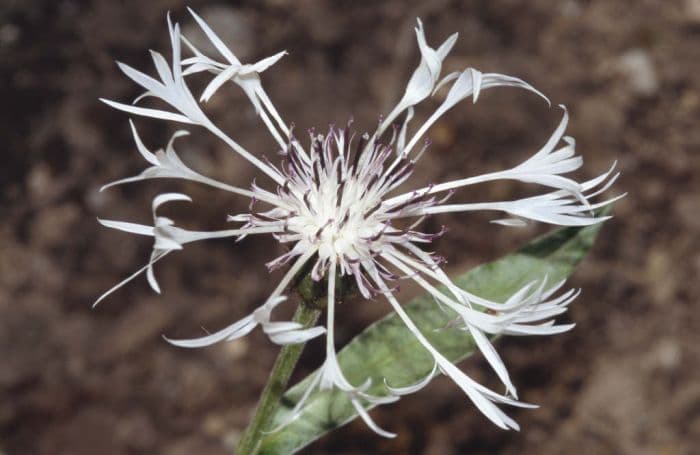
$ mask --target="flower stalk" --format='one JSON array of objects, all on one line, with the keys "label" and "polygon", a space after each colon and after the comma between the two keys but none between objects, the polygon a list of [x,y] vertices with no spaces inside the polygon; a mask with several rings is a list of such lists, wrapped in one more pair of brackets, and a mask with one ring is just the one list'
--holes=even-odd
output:
[{"label": "flower stalk", "polygon": [[[250,423],[243,433],[237,447],[236,455],[251,455],[257,453],[261,439],[262,433],[265,429],[269,429],[271,422],[282,396],[286,390],[291,375],[301,355],[306,343],[300,343],[283,346],[278,354],[267,382],[262,392],[254,415]],[[293,317],[293,322],[297,322],[305,328],[311,327],[316,323],[322,311],[309,303],[312,302],[301,301]]]}]

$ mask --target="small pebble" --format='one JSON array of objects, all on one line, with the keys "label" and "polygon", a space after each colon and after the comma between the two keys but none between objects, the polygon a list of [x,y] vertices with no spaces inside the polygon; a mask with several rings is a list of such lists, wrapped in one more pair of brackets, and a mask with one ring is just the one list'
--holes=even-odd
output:
[{"label": "small pebble", "polygon": [[618,66],[623,75],[627,78],[630,89],[637,94],[647,96],[651,96],[657,92],[659,85],[658,79],[654,64],[648,52],[641,49],[632,49],[623,54],[619,59]]}]

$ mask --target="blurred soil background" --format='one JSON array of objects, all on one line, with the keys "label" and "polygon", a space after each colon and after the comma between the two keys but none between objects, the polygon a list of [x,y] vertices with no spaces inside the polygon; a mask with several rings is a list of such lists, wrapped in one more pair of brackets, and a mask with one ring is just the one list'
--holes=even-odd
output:
[{"label": "blurred soil background", "polygon": [[[286,48],[290,54],[263,75],[263,82],[282,115],[300,131],[354,119],[357,130],[371,129],[399,98],[419,58],[412,29],[418,15],[425,21],[429,43],[436,44],[457,30],[461,36],[444,72],[470,67],[520,76],[571,110],[569,130],[586,162],[581,177],[597,176],[617,160],[623,174],[615,188],[630,195],[618,204],[590,256],[569,282],[585,290],[565,317],[578,325],[571,333],[549,338],[500,340],[500,349],[524,400],[542,405],[538,410],[512,410],[523,432],[503,432],[489,423],[452,382],[442,377],[425,390],[372,413],[380,425],[400,435],[392,441],[375,436],[358,421],[313,444],[306,453],[361,454],[558,454],[571,453],[688,454],[700,451],[700,281],[700,1],[588,0],[361,1],[277,0],[223,2],[189,1],[247,63]],[[247,422],[278,349],[257,332],[237,342],[196,351],[183,351],[165,343],[160,335],[193,336],[240,318],[261,303],[280,274],[270,277],[262,264],[282,251],[268,236],[241,242],[215,241],[192,245],[156,266],[164,295],[154,295],[141,277],[92,311],[93,299],[146,262],[152,242],[99,227],[96,216],[150,223],[150,200],[159,191],[184,190],[196,201],[168,211],[189,228],[223,228],[226,214],[246,211],[245,200],[196,185],[165,181],[134,184],[99,194],[102,183],[139,172],[146,166],[132,143],[126,116],[98,102],[98,97],[129,101],[140,92],[114,65],[116,59],[152,73],[147,48],[169,53],[165,17],[168,10],[198,44],[203,40],[181,2],[172,0],[135,1],[3,0],[0,9],[0,131],[3,146],[0,180],[0,444],[1,454],[227,454]],[[469,100],[439,122],[430,133],[433,143],[418,172],[418,180],[429,182],[505,168],[533,153],[554,130],[562,114],[527,93],[505,89],[485,92],[474,107]],[[452,228],[434,247],[447,256],[452,274],[511,251],[544,228],[511,229],[488,224],[489,215],[437,217],[427,229]],[[253,151],[273,157],[276,149],[242,93],[228,85],[207,106],[207,112],[233,137]],[[182,158],[203,173],[243,186],[252,181],[253,169],[204,132],[191,128],[193,135],[177,143]],[[339,346],[389,309],[382,301],[356,302],[340,308]],[[458,196],[461,201],[513,198],[531,189],[508,182],[477,187]],[[178,125],[137,119],[142,138],[151,149],[161,148]],[[323,349],[318,341],[309,346],[296,377],[320,365]],[[472,358],[462,365],[470,374],[495,386],[482,359]]]}]

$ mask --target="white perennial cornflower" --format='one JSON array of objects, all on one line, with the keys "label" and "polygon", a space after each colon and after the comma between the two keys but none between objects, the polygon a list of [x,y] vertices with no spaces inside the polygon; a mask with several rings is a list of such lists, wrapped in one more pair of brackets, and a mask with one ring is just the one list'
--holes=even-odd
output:
[{"label": "white perennial cornflower", "polygon": [[[601,222],[608,217],[594,215],[595,210],[617,200],[592,201],[615,181],[614,167],[599,177],[581,183],[563,175],[581,168],[583,159],[575,154],[575,140],[564,135],[569,117],[562,105],[563,118],[545,145],[527,160],[510,169],[436,184],[397,194],[397,189],[408,181],[418,160],[430,145],[424,135],[439,118],[458,103],[469,98],[475,103],[482,90],[495,87],[517,87],[547,98],[527,83],[514,77],[468,69],[441,77],[441,66],[458,37],[454,34],[436,49],[428,46],[420,20],[415,28],[421,60],[408,83],[405,94],[372,134],[354,134],[349,128],[332,127],[324,134],[311,130],[306,148],[293,134],[274,107],[261,83],[260,76],[286,53],[282,52],[253,64],[242,64],[200,17],[190,11],[224,61],[206,56],[192,45],[168,18],[172,55],[171,64],[158,52],[151,52],[159,80],[119,63],[120,70],[147,91],[135,101],[154,97],[170,106],[167,110],[103,100],[112,107],[135,115],[196,125],[209,131],[263,173],[268,182],[243,188],[208,178],[189,168],[176,154],[172,139],[162,151],[149,152],[131,123],[137,149],[151,166],[138,175],[106,186],[156,178],[176,178],[194,181],[239,195],[250,200],[250,212],[228,217],[238,225],[234,229],[210,232],[190,231],[176,226],[172,220],[156,214],[162,203],[191,200],[185,194],[169,193],[157,196],[153,202],[153,226],[101,219],[105,226],[154,238],[153,253],[145,266],[103,295],[97,302],[144,271],[152,288],[160,293],[152,264],[190,242],[227,236],[238,240],[254,234],[271,234],[276,240],[289,246],[288,253],[267,262],[270,270],[290,265],[283,278],[264,303],[250,315],[218,331],[199,338],[167,341],[180,347],[201,347],[242,337],[259,325],[275,344],[299,343],[326,333],[326,359],[292,416],[296,416],[312,390],[336,388],[346,393],[365,422],[381,436],[394,436],[375,425],[362,405],[385,403],[424,387],[438,371],[451,378],[492,422],[505,430],[519,427],[498,405],[532,407],[517,400],[516,390],[502,361],[489,339],[489,335],[547,335],[568,331],[573,325],[556,325],[552,318],[564,312],[579,292],[572,289],[554,296],[563,283],[548,286],[545,279],[525,286],[504,302],[491,301],[459,289],[441,268],[441,258],[423,249],[443,232],[425,233],[418,228],[426,216],[445,212],[494,211],[507,215],[493,222],[508,226],[519,226],[530,220],[565,226],[583,226]],[[347,380],[337,360],[334,340],[336,277],[351,277],[361,295],[368,299],[382,296],[435,361],[435,369],[426,379],[410,387],[394,388],[387,384],[385,397],[367,394],[368,383],[353,385]],[[457,327],[469,332],[504,386],[505,394],[497,393],[475,382],[434,348],[404,310],[393,292],[398,278],[410,279],[433,296],[437,303],[458,314]],[[242,147],[209,119],[200,106],[229,80],[243,90],[280,149],[281,163],[273,164]],[[272,320],[272,313],[285,299],[284,292],[302,270],[309,270],[314,281],[327,283],[326,327],[305,328],[298,323]],[[469,203],[446,203],[453,193],[470,185],[505,179],[537,184],[547,188],[541,195],[508,201]],[[409,129],[415,106],[442,89],[448,90],[443,101],[421,126]],[[215,75],[198,100],[192,94],[185,78],[201,71]],[[181,58],[181,42],[192,51],[193,57]],[[188,133],[178,130],[173,139]]]}]

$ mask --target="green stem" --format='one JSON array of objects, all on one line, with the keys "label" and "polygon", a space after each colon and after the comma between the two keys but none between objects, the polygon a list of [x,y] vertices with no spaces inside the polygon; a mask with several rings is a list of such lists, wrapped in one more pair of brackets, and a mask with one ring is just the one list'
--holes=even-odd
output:
[{"label": "green stem", "polygon": [[[244,432],[237,446],[236,455],[253,455],[258,451],[262,432],[270,426],[271,420],[283,394],[286,390],[289,379],[304,348],[305,343],[282,346],[274,364],[267,383],[260,397],[254,417]],[[315,324],[322,311],[302,301],[297,308],[293,318],[293,322],[298,322],[307,328]]]}]

